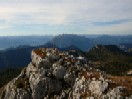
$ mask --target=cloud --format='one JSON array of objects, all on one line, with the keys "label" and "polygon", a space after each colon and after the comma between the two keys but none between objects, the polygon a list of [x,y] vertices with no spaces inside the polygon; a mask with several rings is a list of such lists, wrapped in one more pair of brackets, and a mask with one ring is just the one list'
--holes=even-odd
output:
[{"label": "cloud", "polygon": [[0,25],[0,30],[10,29],[9,28],[11,27],[7,25]]},{"label": "cloud", "polygon": [[[132,26],[132,23],[129,23],[131,21],[132,17],[132,8],[131,3],[132,5],[132,0],[83,0],[0,0],[0,19],[2,22],[0,21],[0,25],[4,27],[5,26],[15,28],[15,26],[21,26],[18,28],[21,28],[20,31],[22,31],[22,27],[22,26],[26,26],[30,25],[30,27],[34,27],[34,23],[37,29],[40,25],[40,24],[50,29],[54,27],[56,27],[56,31],[52,31],[57,33],[64,29],[65,31],[72,32],[84,32],[89,33],[85,30],[92,28],[96,28],[99,26],[106,28],[105,26],[110,27],[113,25],[117,25],[124,24],[128,23]],[[96,29],[92,31],[98,32]],[[127,28],[126,26],[123,27]],[[117,30],[116,27],[115,30]],[[45,30],[43,29],[42,29],[40,30]]]},{"label": "cloud", "polygon": [[132,22],[125,22],[127,23],[120,24],[116,25],[118,24],[114,25],[116,24],[112,25],[106,26],[92,26],[88,29],[84,30],[87,32],[91,34],[131,34],[132,28],[131,29]]},{"label": "cloud", "polygon": [[114,25],[123,24],[129,22],[131,22],[132,20],[130,19],[117,19],[119,20],[106,21],[102,22],[104,21],[100,22],[93,22],[93,25],[98,26],[105,26]]}]

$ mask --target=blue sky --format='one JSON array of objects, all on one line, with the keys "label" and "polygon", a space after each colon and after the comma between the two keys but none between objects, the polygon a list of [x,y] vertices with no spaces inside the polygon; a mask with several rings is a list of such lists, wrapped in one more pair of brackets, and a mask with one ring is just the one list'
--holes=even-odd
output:
[{"label": "blue sky", "polygon": [[132,34],[132,0],[0,0],[0,36],[27,35],[55,35],[63,33],[76,34]]}]

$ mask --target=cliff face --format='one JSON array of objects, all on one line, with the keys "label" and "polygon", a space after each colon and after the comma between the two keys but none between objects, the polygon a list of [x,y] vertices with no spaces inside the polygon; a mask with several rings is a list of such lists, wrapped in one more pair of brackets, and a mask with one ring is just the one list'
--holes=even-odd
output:
[{"label": "cliff face", "polygon": [[[6,85],[3,89],[0,99],[121,99],[124,97],[128,97],[128,99],[132,98],[132,94],[126,95],[122,95],[127,91],[126,87],[117,85],[108,77],[105,73],[93,68],[88,65],[86,60],[84,57],[80,56],[75,57],[75,56],[70,54],[67,52],[61,52],[56,49],[38,49],[32,51],[32,55],[31,56],[32,60],[26,68],[24,68],[19,76],[15,78]],[[76,51],[72,51],[74,55],[75,53],[76,55]]]}]

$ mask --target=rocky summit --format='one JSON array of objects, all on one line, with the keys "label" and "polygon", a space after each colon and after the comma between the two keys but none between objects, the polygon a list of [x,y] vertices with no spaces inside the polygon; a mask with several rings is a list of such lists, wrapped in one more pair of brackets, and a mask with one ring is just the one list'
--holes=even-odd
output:
[{"label": "rocky summit", "polygon": [[60,51],[55,48],[39,48],[41,49],[36,49],[31,52],[31,58],[32,60],[27,67],[24,68],[19,75],[3,87],[2,94],[0,95],[0,99],[132,99],[132,93],[129,92],[132,90],[129,90],[128,86],[117,84],[115,80],[104,72],[97,69],[95,69],[91,66],[89,65],[88,60],[84,57],[78,54],[77,51],[73,50],[67,52],[63,51]]}]

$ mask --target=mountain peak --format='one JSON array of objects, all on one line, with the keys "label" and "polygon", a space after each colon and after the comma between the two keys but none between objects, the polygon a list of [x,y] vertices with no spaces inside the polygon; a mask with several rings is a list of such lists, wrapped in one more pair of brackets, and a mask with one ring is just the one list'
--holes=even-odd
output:
[{"label": "mountain peak", "polygon": [[73,45],[80,49],[84,51],[88,50],[91,46],[91,43],[89,39],[83,36],[80,36],[72,34],[63,34],[58,36],[57,36],[53,38],[50,42],[51,43],[52,43],[59,48],[65,48],[70,46]]},{"label": "mountain peak", "polygon": [[[97,69],[90,67],[86,60],[83,56],[79,55],[77,56],[75,55],[76,51],[71,51],[72,53],[65,51],[59,51],[58,49],[54,48],[40,48],[38,49],[32,50],[31,56],[32,60],[27,67],[23,69],[20,75],[19,75],[7,84],[3,89],[2,94],[0,98],[3,99],[77,99],[84,98],[82,99],[89,98],[87,99],[96,98],[105,99],[105,98],[109,99],[114,98],[112,99],[119,97],[123,98],[124,97],[132,98],[131,94],[125,93],[130,90],[127,89],[128,86],[124,87],[120,85],[117,85],[116,82],[112,81],[110,77],[103,72]],[[121,91],[124,90],[126,91]]]}]

